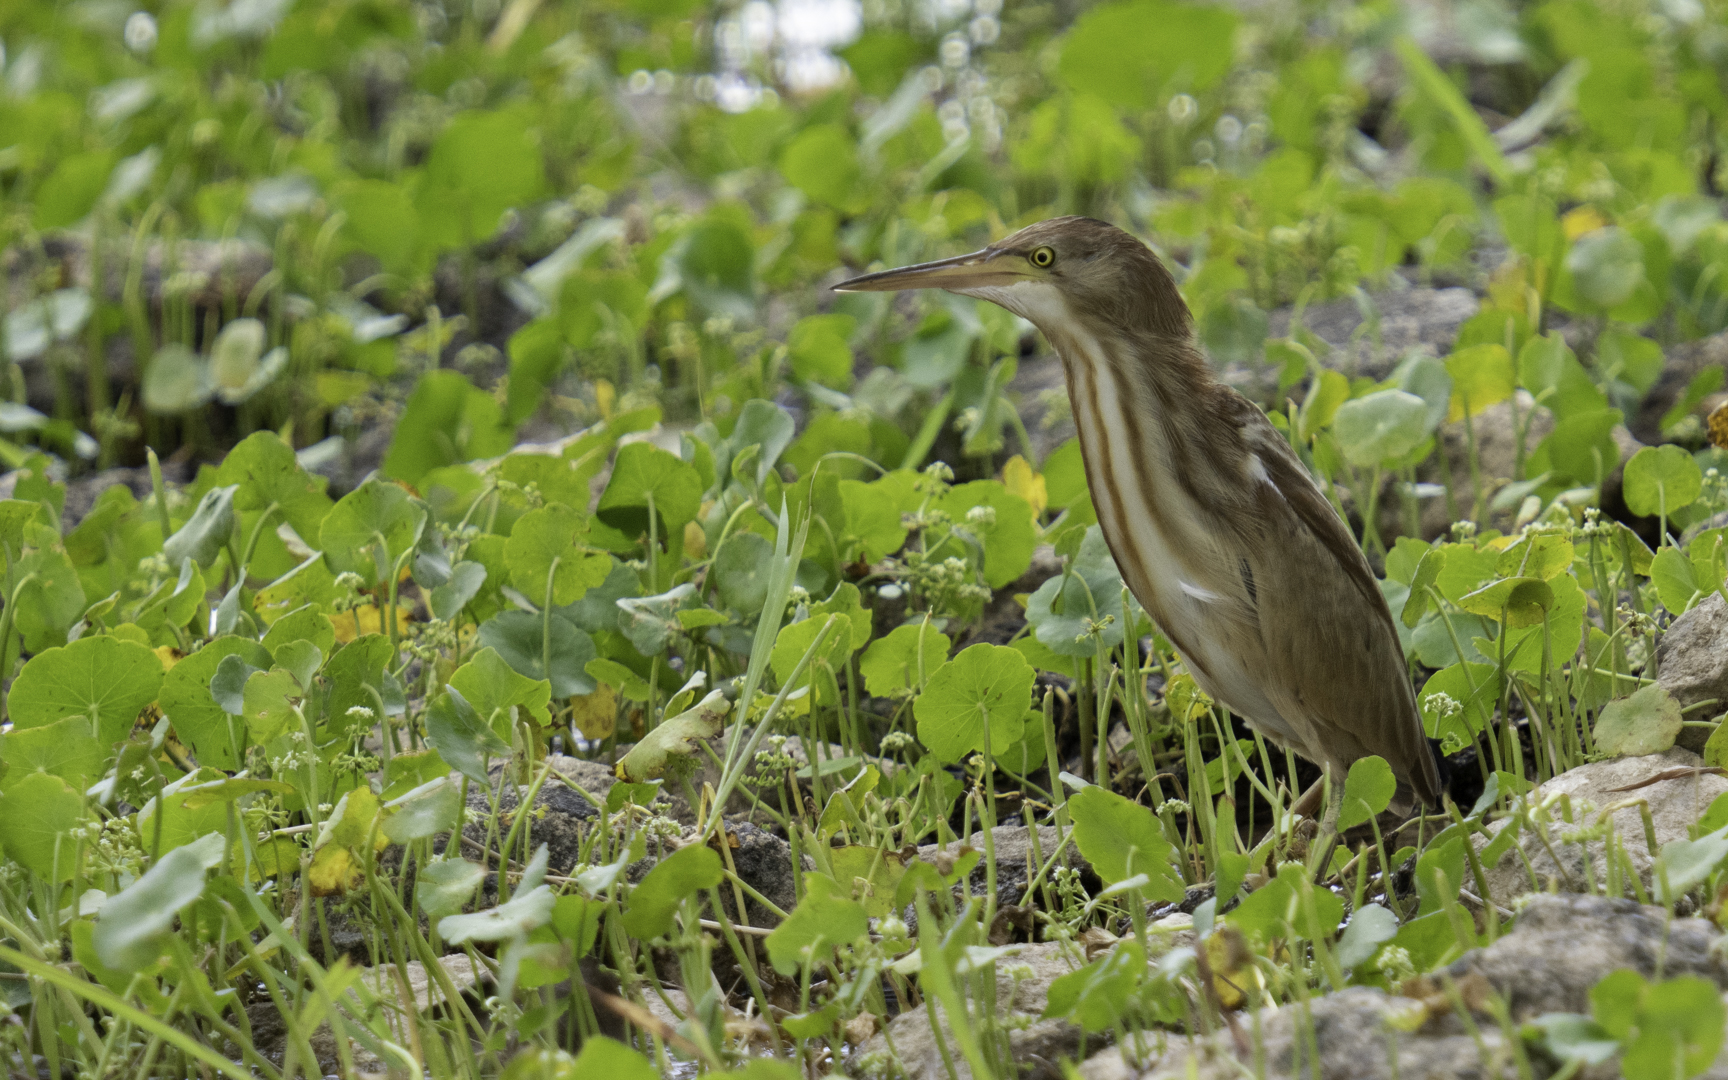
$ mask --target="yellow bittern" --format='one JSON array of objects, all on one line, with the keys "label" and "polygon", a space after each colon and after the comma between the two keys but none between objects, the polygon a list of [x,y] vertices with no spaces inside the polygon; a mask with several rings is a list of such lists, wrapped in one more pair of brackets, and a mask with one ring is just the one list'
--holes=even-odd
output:
[{"label": "yellow bittern", "polygon": [[1389,609],[1351,532],[1284,438],[1253,403],[1215,378],[1193,332],[1192,317],[1169,270],[1146,245],[1114,226],[1083,217],[1062,217],[1034,224],[976,253],[857,277],[834,287],[844,292],[936,288],[993,302],[1037,325],[1062,359],[1089,486],[1103,535],[1131,592],[1172,642],[1199,686],[1275,742],[1321,765],[1330,776],[1332,796],[1323,829],[1335,822],[1346,772],[1359,757],[1380,755],[1398,777],[1398,804],[1440,805],[1441,785]]}]

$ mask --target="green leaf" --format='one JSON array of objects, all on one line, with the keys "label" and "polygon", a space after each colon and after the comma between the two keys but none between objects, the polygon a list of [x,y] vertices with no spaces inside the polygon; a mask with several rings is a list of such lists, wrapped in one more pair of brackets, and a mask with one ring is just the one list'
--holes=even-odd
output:
[{"label": "green leaf", "polygon": [[242,726],[231,723],[232,717],[212,695],[210,682],[225,658],[235,656],[252,669],[267,669],[271,663],[268,651],[256,641],[238,636],[224,636],[210,642],[191,655],[181,659],[164,677],[157,700],[179,737],[191,746],[201,763],[228,770],[241,768]]},{"label": "green leaf", "polygon": [[449,945],[459,945],[470,941],[495,942],[519,937],[549,923],[555,899],[549,885],[541,884],[517,892],[505,904],[469,914],[447,915],[437,923],[438,932]]},{"label": "green leaf", "polygon": [[[1493,664],[1455,663],[1431,676],[1418,695],[1426,735],[1431,738],[1441,738],[1445,743],[1444,753],[1451,754],[1471,743],[1474,733],[1484,730],[1497,707],[1503,682],[1497,668]],[[1456,712],[1448,712],[1448,708],[1457,708]],[[1444,703],[1449,697],[1450,707]]]},{"label": "green leaf", "polygon": [[1565,260],[1566,268],[1571,274],[1578,297],[1599,308],[1613,308],[1630,299],[1645,275],[1642,247],[1631,234],[1615,226],[1606,226],[1580,237],[1575,241]]},{"label": "green leaf", "polygon": [[471,384],[466,376],[455,370],[437,369],[420,376],[398,422],[381,472],[386,476],[409,483],[418,483],[432,470],[476,459],[503,454],[511,448],[515,435],[514,427],[505,421],[500,404],[493,395]]},{"label": "green leaf", "polygon": [[875,562],[900,550],[905,543],[908,533],[902,522],[899,501],[893,490],[880,484],[842,479],[839,486],[846,522],[840,541],[840,557],[844,559],[860,558],[868,562]]},{"label": "green leaf", "polygon": [[[1402,612],[1402,621],[1406,627],[1415,628],[1421,617],[1433,604],[1429,589],[1436,585],[1446,560],[1445,548],[1426,548],[1416,565],[1409,586],[1409,593]],[[1401,545],[1404,538],[1400,538]]]},{"label": "green leaf", "polygon": [[937,506],[954,520],[956,528],[972,534],[982,542],[984,579],[993,588],[1002,588],[1019,578],[1029,567],[1036,542],[1036,530],[1030,505],[1022,498],[1009,492],[999,480],[982,480],[955,486],[938,502]]},{"label": "green leaf", "polygon": [[1538,577],[1516,577],[1495,581],[1460,598],[1457,603],[1466,612],[1501,621],[1510,629],[1540,625],[1547,611],[1554,606],[1554,588]]},{"label": "green leaf", "polygon": [[670,758],[691,756],[699,752],[699,744],[720,734],[733,703],[726,698],[726,689],[716,689],[686,711],[662,721],[645,735],[619,762],[619,778],[632,783],[640,783],[659,777],[664,771]]},{"label": "green leaf", "polygon": [[1693,564],[1679,548],[1665,547],[1656,553],[1651,566],[1650,575],[1663,607],[1676,615],[1687,611],[1702,594],[1695,577]]},{"label": "green leaf", "polygon": [[204,403],[210,395],[208,363],[180,343],[167,343],[157,350],[145,370],[141,395],[146,409],[153,413],[172,415],[188,411]]},{"label": "green leaf", "polygon": [[1036,674],[1020,653],[1010,648],[984,643],[969,647],[933,673],[913,706],[920,741],[942,762],[958,762],[971,752],[985,750],[987,732],[989,745],[1005,749],[1018,740]]},{"label": "green leaf", "polygon": [[636,649],[645,656],[654,656],[664,651],[682,627],[676,615],[695,594],[695,585],[685,583],[657,596],[629,598],[617,600],[617,630],[626,636]]},{"label": "green leaf", "polygon": [[268,671],[255,672],[247,678],[243,695],[244,720],[253,742],[261,744],[287,733],[299,722],[293,707],[300,701],[301,688],[294,676],[284,668],[276,667]]},{"label": "green leaf", "polygon": [[563,504],[553,503],[523,515],[516,523],[505,546],[505,560],[510,572],[512,585],[537,605],[545,603],[550,585],[552,602],[556,607],[574,604],[589,588],[603,584],[611,567],[611,558],[604,554],[584,552],[577,545],[589,530],[588,517]]},{"label": "green leaf", "polygon": [[44,725],[75,715],[94,718],[96,739],[105,746],[124,740],[141,710],[156,698],[164,677],[160,659],[149,649],[136,643],[105,636],[83,637],[65,647],[49,649],[30,658],[13,684],[7,699],[9,719],[20,728]]},{"label": "green leaf", "polygon": [[449,247],[485,240],[498,230],[502,214],[539,198],[546,185],[538,137],[528,129],[526,118],[532,114],[525,108],[506,108],[493,111],[475,110],[457,114],[434,141],[425,162],[425,190],[419,200],[421,212],[442,220],[449,235],[442,237]]},{"label": "green leaf", "polygon": [[755,250],[749,233],[738,223],[725,216],[711,215],[685,232],[668,253],[661,267],[661,278],[650,297],[653,301],[680,289],[699,307],[707,312],[746,320],[755,317],[754,265]]},{"label": "green leaf", "polygon": [[1549,1054],[1562,1063],[1577,1061],[1585,1065],[1602,1064],[1620,1052],[1620,1042],[1609,1034],[1602,1026],[1586,1016],[1570,1013],[1547,1013],[1532,1018],[1527,1023],[1541,1032],[1541,1038],[1538,1044]]},{"label": "green leaf", "polygon": [[1627,697],[1610,702],[1600,711],[1594,730],[1594,739],[1599,752],[1615,756],[1639,756],[1662,753],[1673,745],[1683,726],[1683,716],[1680,706],[1661,685],[1652,684],[1637,691]]},{"label": "green leaf", "polygon": [[45,882],[56,883],[72,880],[76,870],[75,859],[78,843],[69,833],[84,824],[86,819],[84,797],[58,776],[38,771],[9,786],[0,804],[0,844],[9,856],[35,877]]},{"label": "green leaf", "polygon": [[1719,869],[1728,855],[1728,829],[1719,829],[1699,836],[1696,840],[1678,839],[1664,843],[1651,874],[1664,904],[1672,904]]},{"label": "green leaf", "polygon": [[1063,41],[1057,70],[1064,85],[1079,93],[1093,95],[1121,108],[1142,109],[1156,105],[1169,89],[1204,90],[1220,81],[1234,62],[1237,18],[1229,9],[1210,5],[1138,0],[1097,6],[1077,19]]},{"label": "green leaf", "polygon": [[822,947],[846,946],[869,932],[868,916],[864,906],[850,898],[850,889],[819,873],[807,873],[804,878],[807,893],[795,908],[765,940],[771,964],[780,975],[791,976],[799,971],[806,959],[819,960]]},{"label": "green leaf", "polygon": [[[561,615],[553,613],[548,620],[541,615],[518,611],[506,611],[480,625],[475,641],[481,648],[492,648],[515,672],[531,680],[549,680],[551,697],[560,699],[595,692],[595,681],[585,673],[585,665],[597,656],[593,639]],[[546,664],[548,639],[550,668]]]},{"label": "green leaf", "polygon": [[760,487],[796,435],[796,425],[790,414],[774,403],[755,398],[744,404],[732,433],[721,446],[715,464],[720,475],[732,475],[732,462],[748,448],[755,447],[753,476],[755,486]]},{"label": "green leaf", "polygon": [[490,784],[485,767],[485,758],[509,754],[510,748],[476,712],[457,689],[452,688],[435,700],[426,713],[426,740],[452,768],[480,784]]},{"label": "green leaf", "polygon": [[1515,373],[1511,358],[1505,346],[1497,344],[1481,344],[1458,350],[1446,359],[1446,367],[1453,380],[1451,404],[1447,419],[1454,422],[1482,413],[1485,409],[1508,399],[1515,388]]},{"label": "green leaf", "polygon": [[1179,901],[1183,895],[1183,885],[1171,865],[1172,849],[1150,809],[1096,785],[1083,788],[1068,799],[1069,813],[1074,826],[1074,840],[1080,851],[1107,885],[1118,883],[1143,873],[1152,879],[1145,892],[1146,898]]},{"label": "green leaf", "polygon": [[286,346],[279,346],[265,353],[266,331],[263,323],[253,318],[240,318],[229,322],[217,336],[211,347],[210,375],[216,397],[225,404],[234,405],[250,399],[277,377],[286,365],[289,354]]},{"label": "green leaf", "polygon": [[1351,765],[1345,784],[1343,807],[1338,824],[1339,829],[1348,829],[1368,821],[1386,810],[1396,790],[1396,780],[1389,765],[1381,757],[1370,755],[1359,759]]},{"label": "green leaf", "polygon": [[807,128],[786,147],[777,164],[789,183],[802,191],[814,201],[848,214],[858,212],[868,205],[868,193],[862,189],[863,173],[856,150],[856,140],[839,124],[816,124]]},{"label": "green leaf", "polygon": [[439,777],[417,787],[385,806],[390,813],[381,824],[381,833],[391,841],[399,844],[430,837],[456,828],[460,822],[462,807],[460,785],[450,782],[449,777]]},{"label": "green leaf", "polygon": [[1393,939],[1398,931],[1397,917],[1387,908],[1374,904],[1368,904],[1356,909],[1336,948],[1334,957],[1341,968],[1348,969],[1356,968],[1374,957],[1382,944]]},{"label": "green leaf", "polygon": [[633,538],[647,535],[649,530],[648,507],[651,498],[658,519],[654,527],[660,542],[667,550],[676,550],[681,546],[683,525],[695,518],[699,510],[703,486],[694,467],[672,454],[646,442],[635,442],[622,447],[618,452],[611,477],[599,501],[596,514],[601,520]]},{"label": "green leaf", "polygon": [[1038,640],[1060,656],[1095,656],[1097,644],[1087,631],[1088,624],[1111,619],[1099,638],[1106,650],[1121,644],[1124,627],[1122,608],[1122,579],[1098,526],[1088,526],[1068,573],[1051,578],[1039,587],[1027,601],[1027,620]]},{"label": "green leaf", "polygon": [[435,920],[457,913],[474,894],[485,877],[485,869],[481,866],[463,859],[444,859],[431,862],[421,868],[415,882],[415,897],[417,905],[430,918]]},{"label": "green leaf", "polygon": [[1058,977],[1050,985],[1043,1018],[1069,1018],[1090,1033],[1121,1027],[1130,1016],[1135,992],[1139,990],[1146,973],[1146,960],[1136,940],[1121,944],[1091,964]]},{"label": "green leaf", "polygon": [[468,703],[479,718],[502,736],[512,725],[511,710],[517,708],[542,726],[550,724],[549,702],[551,694],[549,681],[542,679],[530,679],[518,673],[491,646],[480,649],[450,676],[448,685]]},{"label": "green leaf", "polygon": [[1624,472],[1624,495],[1628,509],[1642,516],[1671,515],[1696,501],[1702,490],[1702,473],[1696,461],[1684,448],[1673,444],[1665,444],[1658,446],[1641,448],[1627,463]]},{"label": "green leaf", "polygon": [[[907,870],[899,853],[879,848],[859,845],[830,848],[827,854],[835,879],[856,894],[870,917],[878,918],[892,913],[899,883]],[[837,791],[830,801],[831,809],[852,794],[863,795],[854,788],[853,792]]]},{"label": "green leaf", "polygon": [[[593,1037],[584,1041],[581,1052],[576,1058],[567,1075],[571,1078],[604,1078],[608,1080],[661,1080],[661,1074],[647,1058],[621,1043],[606,1037]],[[554,1076],[551,1072],[527,1074],[520,1078],[510,1076],[505,1080],[529,1080],[529,1077]],[[781,1080],[777,1078],[761,1077],[751,1080]],[[565,1080],[565,1074],[556,1074],[558,1080]]]},{"label": "green leaf", "polygon": [[859,659],[859,671],[871,696],[893,698],[911,696],[929,676],[936,672],[944,663],[951,645],[950,639],[926,621],[901,626],[871,642]]},{"label": "green leaf", "polygon": [[428,516],[428,510],[399,485],[372,477],[335,504],[321,523],[320,540],[325,556],[338,571],[354,571],[371,583],[386,583],[397,560],[415,546]]},{"label": "green leaf", "polygon": [[225,849],[224,837],[213,833],[198,842],[177,847],[163,855],[148,871],[105,903],[94,929],[93,942],[98,959],[107,967],[135,974],[157,958],[179,911],[203,895],[207,871],[221,863]]},{"label": "green leaf", "polygon": [[721,600],[727,607],[747,616],[759,612],[767,597],[767,586],[772,567],[773,545],[765,538],[753,532],[736,532],[727,538],[716,554],[711,573]]},{"label": "green leaf", "polygon": [[263,647],[273,655],[280,649],[295,641],[311,642],[322,654],[331,651],[335,643],[335,631],[331,619],[316,605],[308,604],[282,615],[271,626],[262,639]]},{"label": "green leaf", "polygon": [[12,580],[18,582],[14,615],[23,640],[24,650],[38,655],[66,641],[68,631],[86,608],[86,598],[77,572],[62,549],[50,548],[33,551],[14,562]]},{"label": "green leaf", "polygon": [[473,600],[487,580],[487,570],[482,564],[465,560],[455,564],[451,569],[450,580],[433,588],[429,595],[429,607],[434,618],[446,621],[455,621],[469,602]]},{"label": "green leaf", "polygon": [[1555,474],[1555,480],[1569,479],[1579,484],[1597,486],[1620,462],[1620,450],[1611,433],[1622,422],[1622,413],[1616,409],[1570,412],[1557,421],[1553,430],[1526,460],[1527,475]]},{"label": "green leaf", "polygon": [[233,501],[234,510],[242,512],[258,512],[276,503],[284,520],[303,538],[309,541],[319,537],[323,519],[334,503],[323,491],[324,480],[312,475],[299,465],[293,449],[273,431],[259,431],[250,435],[229,451],[215,472],[214,484],[238,486]]},{"label": "green leaf", "polygon": [[674,913],[685,898],[718,885],[723,878],[723,866],[719,854],[705,844],[695,843],[678,850],[660,861],[630,892],[628,904],[622,916],[623,928],[633,937],[644,941],[663,936],[672,930]]},{"label": "green leaf", "polygon": [[816,382],[835,389],[846,390],[852,386],[854,358],[849,342],[858,325],[854,316],[843,314],[806,316],[796,324],[788,336],[787,345],[793,374],[801,380]]},{"label": "green leaf", "polygon": [[1352,464],[1368,466],[1404,457],[1426,440],[1431,431],[1429,405],[1421,398],[1401,390],[1387,389],[1347,401],[1340,405],[1333,417],[1333,430],[1341,451]]},{"label": "green leaf", "polygon": [[94,737],[89,719],[83,716],[73,716],[55,723],[34,727],[17,727],[0,737],[0,796],[28,776],[41,772],[62,778],[75,790],[83,791],[102,776],[104,764],[109,756],[109,750]]},{"label": "green leaf", "polygon": [[233,504],[237,486],[210,489],[202,498],[186,523],[164,542],[163,553],[171,567],[177,570],[185,559],[189,558],[201,567],[208,567],[222,551],[229,539],[235,523]]}]

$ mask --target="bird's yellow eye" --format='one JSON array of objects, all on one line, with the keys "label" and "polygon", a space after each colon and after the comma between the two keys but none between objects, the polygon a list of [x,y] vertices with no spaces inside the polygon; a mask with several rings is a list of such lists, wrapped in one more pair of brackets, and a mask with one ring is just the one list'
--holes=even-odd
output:
[{"label": "bird's yellow eye", "polygon": [[1030,254],[1029,259],[1033,266],[1040,268],[1049,268],[1055,261],[1055,252],[1049,247],[1039,247]]}]

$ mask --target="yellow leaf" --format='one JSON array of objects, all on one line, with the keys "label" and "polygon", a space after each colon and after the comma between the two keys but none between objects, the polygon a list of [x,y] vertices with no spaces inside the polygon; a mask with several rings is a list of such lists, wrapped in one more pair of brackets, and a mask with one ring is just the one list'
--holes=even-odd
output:
[{"label": "yellow leaf", "polygon": [[706,557],[707,550],[705,530],[696,522],[692,521],[685,524],[683,541],[685,554],[693,560],[700,560]]},{"label": "yellow leaf", "polygon": [[570,699],[572,708],[572,721],[585,738],[592,740],[606,739],[614,732],[616,720],[616,700],[613,689],[601,682],[594,693]]},{"label": "yellow leaf", "polygon": [[1038,519],[1047,507],[1048,501],[1045,478],[1033,470],[1028,460],[1020,455],[1015,455],[1004,465],[1002,480],[1008,491],[1026,500],[1031,505],[1034,520]]},{"label": "yellow leaf", "polygon": [[162,664],[165,672],[171,670],[184,655],[180,650],[172,646],[158,646],[153,650]]},{"label": "yellow leaf", "polygon": [[603,419],[607,420],[611,418],[617,394],[614,385],[606,380],[597,380],[594,385],[594,390],[597,408]]},{"label": "yellow leaf", "polygon": [[337,844],[330,844],[319,850],[314,856],[308,871],[308,879],[312,896],[342,895],[359,886],[364,881],[364,874],[353,855],[347,848]]},{"label": "yellow leaf", "polygon": [[[337,613],[330,616],[335,632],[335,639],[341,643],[348,643],[363,635],[385,633],[382,613],[376,605],[366,604],[346,612]],[[405,610],[398,605],[396,622],[399,636],[409,630],[409,620]]]},{"label": "yellow leaf", "polygon": [[1607,218],[1594,206],[1586,204],[1575,208],[1562,216],[1561,221],[1564,236],[1570,242],[1610,224]]}]

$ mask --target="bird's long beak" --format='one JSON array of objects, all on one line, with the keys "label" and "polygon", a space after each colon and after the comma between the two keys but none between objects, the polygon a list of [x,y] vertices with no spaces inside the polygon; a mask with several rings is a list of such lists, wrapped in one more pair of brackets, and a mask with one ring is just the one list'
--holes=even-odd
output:
[{"label": "bird's long beak", "polygon": [[834,285],[833,289],[840,292],[887,291],[934,288],[956,291],[996,285],[1008,285],[1027,278],[1024,260],[1018,256],[986,249],[975,253],[865,275]]}]

